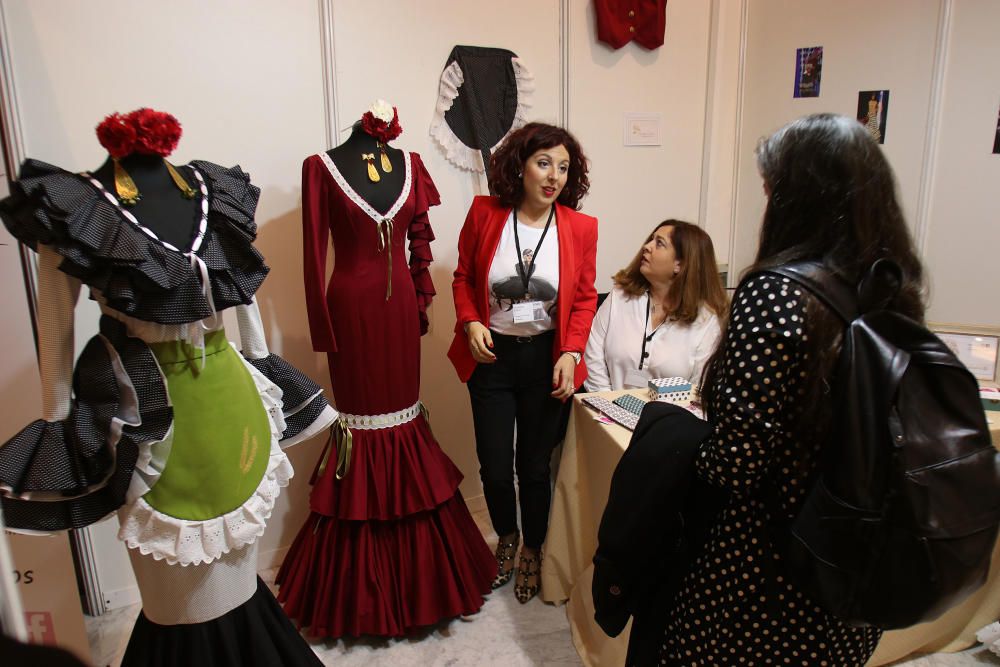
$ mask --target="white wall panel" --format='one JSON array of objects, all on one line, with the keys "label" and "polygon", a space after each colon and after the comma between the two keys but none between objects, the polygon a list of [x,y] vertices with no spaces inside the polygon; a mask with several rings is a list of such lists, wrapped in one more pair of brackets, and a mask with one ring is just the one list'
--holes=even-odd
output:
[{"label": "white wall panel", "polygon": [[[731,270],[741,271],[753,261],[764,200],[753,152],[758,141],[789,121],[809,113],[832,112],[855,116],[858,91],[890,89],[886,142],[883,148],[897,175],[900,200],[911,228],[915,220],[923,170],[923,157],[929,109],[938,22],[941,0],[900,0],[880,3],[867,0],[802,0],[792,3],[781,0],[749,0],[749,9],[741,140],[739,150],[736,230]],[[796,48],[824,46],[823,72],[819,98],[792,98]]]},{"label": "white wall panel", "polygon": [[1000,106],[1000,44],[995,35],[1000,22],[1000,3],[990,0],[961,0],[953,3],[942,99],[942,111],[938,125],[933,182],[923,250],[931,285],[928,319],[939,322],[1000,327],[1000,300],[996,295],[996,287],[1000,282],[1000,265],[997,261],[997,250],[1000,246],[1000,201],[996,193],[1000,182],[1000,155],[991,154]]}]

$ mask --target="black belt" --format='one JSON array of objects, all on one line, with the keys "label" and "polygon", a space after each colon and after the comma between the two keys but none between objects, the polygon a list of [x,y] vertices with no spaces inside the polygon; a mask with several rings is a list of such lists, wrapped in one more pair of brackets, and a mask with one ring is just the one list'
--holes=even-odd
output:
[{"label": "black belt", "polygon": [[541,342],[550,341],[555,334],[555,330],[550,330],[531,336],[518,336],[503,334],[491,330],[490,332],[494,341],[500,343],[532,343],[537,341]]}]

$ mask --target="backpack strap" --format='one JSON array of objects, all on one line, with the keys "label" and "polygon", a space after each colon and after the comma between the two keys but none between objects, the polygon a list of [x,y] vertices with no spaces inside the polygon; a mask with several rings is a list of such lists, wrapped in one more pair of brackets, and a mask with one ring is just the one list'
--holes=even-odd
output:
[{"label": "backpack strap", "polygon": [[765,272],[779,275],[787,278],[806,288],[835,313],[847,325],[859,315],[858,298],[848,284],[834,274],[820,262],[807,260],[769,268]]}]

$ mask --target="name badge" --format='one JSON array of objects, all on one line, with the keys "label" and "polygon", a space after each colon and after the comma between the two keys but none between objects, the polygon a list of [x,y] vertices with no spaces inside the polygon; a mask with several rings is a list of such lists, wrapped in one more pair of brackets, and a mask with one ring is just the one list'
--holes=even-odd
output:
[{"label": "name badge", "polygon": [[651,374],[645,370],[640,370],[633,368],[627,371],[624,381],[624,387],[627,389],[634,389],[639,388],[644,389],[648,387],[648,382],[651,378]]},{"label": "name badge", "polygon": [[539,301],[526,301],[513,304],[513,322],[517,324],[535,322],[544,320],[546,316],[543,302]]}]

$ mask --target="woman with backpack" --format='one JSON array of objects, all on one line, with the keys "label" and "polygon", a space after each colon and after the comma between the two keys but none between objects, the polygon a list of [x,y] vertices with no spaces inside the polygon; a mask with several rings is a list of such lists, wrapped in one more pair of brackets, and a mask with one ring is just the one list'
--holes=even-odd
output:
[{"label": "woman with backpack", "polygon": [[667,615],[660,663],[673,665],[788,664],[813,665],[863,665],[874,651],[882,633],[877,628],[856,628],[839,621],[806,596],[791,579],[780,549],[781,527],[796,515],[815,475],[825,434],[837,417],[830,391],[832,371],[840,351],[844,324],[812,294],[789,279],[766,270],[802,260],[816,260],[849,285],[857,285],[877,259],[890,258],[902,268],[902,285],[890,307],[919,322],[923,320],[923,272],[896,196],[894,174],[876,142],[856,119],[830,114],[816,114],[794,121],[759,143],[757,161],[767,199],[757,256],[732,300],[729,320],[718,349],[706,366],[701,393],[714,432],[701,443],[695,466],[698,477],[729,492],[729,499],[711,527],[708,540],[692,562]]}]

